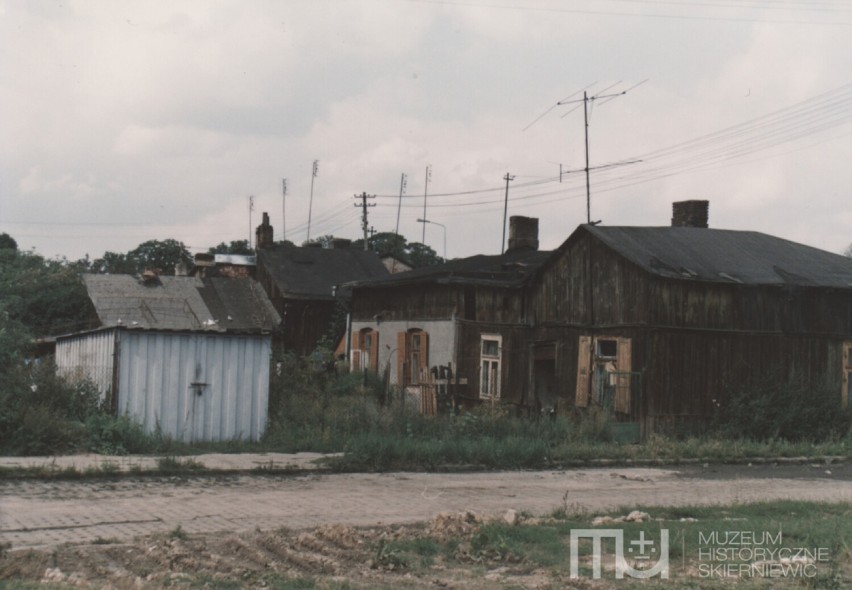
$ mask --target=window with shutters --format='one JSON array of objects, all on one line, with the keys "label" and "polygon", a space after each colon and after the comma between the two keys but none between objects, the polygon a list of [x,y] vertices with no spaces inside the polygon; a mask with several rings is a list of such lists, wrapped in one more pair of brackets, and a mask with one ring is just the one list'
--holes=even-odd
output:
[{"label": "window with shutters", "polygon": [[575,397],[575,406],[586,407],[591,403],[599,406],[611,408],[618,413],[631,413],[632,348],[630,339],[621,337],[600,337],[580,336],[579,343],[577,386]]},{"label": "window with shutters", "polygon": [[379,336],[378,332],[371,328],[366,328],[352,333],[351,351],[351,371],[371,371],[378,374],[378,350]]},{"label": "window with shutters", "polygon": [[399,385],[417,385],[421,383],[421,375],[429,368],[429,338],[428,333],[420,329],[414,329],[398,334],[398,356],[397,377]]},{"label": "window with shutters", "polygon": [[480,397],[495,399],[500,397],[500,381],[502,342],[502,337],[499,335],[481,335],[481,367],[480,390]]},{"label": "window with shutters", "polygon": [[852,342],[845,342],[843,345],[843,358],[842,389],[841,402],[843,408],[847,408],[849,404],[849,400],[852,395]]}]

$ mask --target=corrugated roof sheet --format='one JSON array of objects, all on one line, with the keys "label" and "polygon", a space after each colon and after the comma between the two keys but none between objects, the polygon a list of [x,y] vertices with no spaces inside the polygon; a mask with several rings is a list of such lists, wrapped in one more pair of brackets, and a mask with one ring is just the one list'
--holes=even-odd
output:
[{"label": "corrugated roof sheet", "polygon": [[280,323],[280,318],[260,285],[252,279],[209,278],[164,276],[148,283],[132,275],[101,275],[87,274],[83,279],[102,325],[107,326],[123,325],[130,328],[176,330],[196,330],[222,332],[241,332],[270,331]]},{"label": "corrugated roof sheet", "polygon": [[264,266],[280,289],[287,295],[300,298],[323,299],[333,299],[333,288],[344,283],[388,276],[388,272],[375,253],[361,250],[312,248],[289,246],[277,246],[273,248],[258,250],[258,263]]},{"label": "corrugated roof sheet", "polygon": [[420,268],[375,280],[354,282],[354,287],[373,286],[387,287],[408,284],[473,284],[507,287],[518,286],[547,260],[552,252],[535,250],[528,248],[521,248],[498,255],[477,255],[470,257],[452,260],[443,264]]},{"label": "corrugated roof sheet", "polygon": [[850,258],[758,232],[684,227],[628,227],[580,226],[617,252],[650,273],[669,278],[762,285],[790,285],[852,288],[852,258]]}]

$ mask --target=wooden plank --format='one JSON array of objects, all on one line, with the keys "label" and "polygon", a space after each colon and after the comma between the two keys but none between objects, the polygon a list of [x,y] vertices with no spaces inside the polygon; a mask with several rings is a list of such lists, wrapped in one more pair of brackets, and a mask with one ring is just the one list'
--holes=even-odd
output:
[{"label": "wooden plank", "polygon": [[618,373],[616,377],[616,387],[614,401],[614,409],[616,412],[629,414],[631,405],[631,385],[632,355],[631,339],[623,337],[617,337],[617,357],[616,362]]},{"label": "wooden plank", "polygon": [[577,383],[575,395],[575,405],[578,407],[587,407],[589,402],[591,367],[591,348],[592,340],[591,336],[581,335],[579,339],[578,366],[577,375]]}]

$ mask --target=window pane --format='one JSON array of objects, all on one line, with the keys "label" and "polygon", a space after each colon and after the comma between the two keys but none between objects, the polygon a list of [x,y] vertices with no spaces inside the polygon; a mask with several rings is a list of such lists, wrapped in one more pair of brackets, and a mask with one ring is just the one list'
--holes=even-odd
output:
[{"label": "window pane", "polygon": [[614,358],[617,356],[617,340],[597,340],[597,353],[599,357]]},{"label": "window pane", "polygon": [[482,340],[482,356],[499,357],[499,346],[498,341],[494,340]]}]

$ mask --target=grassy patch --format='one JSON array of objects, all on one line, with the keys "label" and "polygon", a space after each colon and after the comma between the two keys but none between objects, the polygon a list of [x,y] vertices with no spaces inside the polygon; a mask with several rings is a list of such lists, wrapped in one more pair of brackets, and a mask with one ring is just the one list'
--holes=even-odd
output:
[{"label": "grassy patch", "polygon": [[[704,589],[747,588],[845,588],[852,580],[852,506],[847,503],[821,503],[781,501],[728,506],[660,507],[631,507],[598,515],[561,512],[559,518],[527,519],[513,526],[497,520],[480,526],[465,538],[448,541],[428,537],[387,542],[381,546],[382,555],[391,556],[397,569],[418,569],[418,575],[427,575],[437,556],[441,556],[441,567],[482,567],[486,570],[503,572],[494,582],[508,583],[515,576],[545,571],[552,580],[567,581],[570,577],[570,542],[572,529],[615,529],[623,531],[626,552],[631,540],[655,540],[658,548],[662,529],[668,530],[670,578],[633,579],[629,576],[617,581],[619,588],[699,588]],[[591,588],[608,588],[614,581],[614,540],[603,540],[601,582],[593,582],[592,540],[584,539],[579,544],[579,574]],[[651,516],[640,522],[595,522],[593,516],[618,519],[637,509]],[[625,553],[631,567],[639,567],[643,562]]]}]

